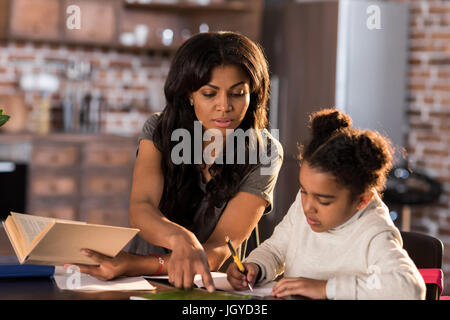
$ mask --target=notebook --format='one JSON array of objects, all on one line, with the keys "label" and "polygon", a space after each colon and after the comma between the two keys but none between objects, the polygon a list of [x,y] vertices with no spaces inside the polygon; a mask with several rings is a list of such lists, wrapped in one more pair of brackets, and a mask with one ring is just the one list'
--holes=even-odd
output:
[{"label": "notebook", "polygon": [[55,266],[36,265],[30,264],[25,265],[19,263],[17,257],[13,256],[0,256],[0,278],[28,277],[50,277],[54,275]]}]

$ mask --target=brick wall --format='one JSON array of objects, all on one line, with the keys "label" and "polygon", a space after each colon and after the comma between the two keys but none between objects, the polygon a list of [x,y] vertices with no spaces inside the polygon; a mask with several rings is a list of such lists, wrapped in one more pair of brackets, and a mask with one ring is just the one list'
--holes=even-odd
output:
[{"label": "brick wall", "polygon": [[427,233],[437,237],[444,242],[444,250],[443,269],[445,276],[444,294],[450,295],[450,1],[442,0],[405,0],[397,2],[409,3],[410,7],[409,60],[408,94],[407,101],[407,116],[409,120],[410,128],[407,138],[407,150],[411,167],[421,171],[435,178],[442,183],[443,193],[438,202],[433,205],[412,207],[412,230]]},{"label": "brick wall", "polygon": [[[35,73],[46,72],[57,76],[60,81],[60,87],[57,93],[51,95],[53,118],[61,114],[61,103],[66,95],[75,94],[78,87],[81,92],[89,92],[103,97],[105,115],[102,121],[102,132],[111,133],[138,134],[146,117],[151,112],[162,110],[164,105],[163,86],[171,60],[167,55],[157,54],[153,55],[136,52],[132,53],[105,49],[58,45],[17,42],[0,42],[0,95],[24,94],[19,85],[22,75],[29,73]],[[36,123],[39,116],[39,104],[41,97],[39,92],[32,91],[24,93],[26,104],[30,112],[26,130],[36,131]],[[70,79],[67,75],[67,67],[74,62],[89,62],[91,70],[90,74],[82,81]],[[56,132],[61,125],[53,122]]]}]

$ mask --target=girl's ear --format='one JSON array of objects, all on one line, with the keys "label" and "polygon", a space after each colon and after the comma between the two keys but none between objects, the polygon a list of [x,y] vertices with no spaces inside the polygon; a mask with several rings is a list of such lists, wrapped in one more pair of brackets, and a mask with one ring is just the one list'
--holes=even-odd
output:
[{"label": "girl's ear", "polygon": [[358,210],[362,210],[372,199],[374,195],[372,190],[367,192],[362,194],[359,198],[359,203],[357,207]]}]

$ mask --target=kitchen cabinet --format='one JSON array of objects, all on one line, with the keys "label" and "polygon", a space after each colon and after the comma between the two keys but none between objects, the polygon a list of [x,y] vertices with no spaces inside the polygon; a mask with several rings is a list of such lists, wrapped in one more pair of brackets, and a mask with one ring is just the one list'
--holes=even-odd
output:
[{"label": "kitchen cabinet", "polygon": [[79,190],[80,170],[78,163],[81,156],[80,151],[79,144],[73,142],[69,143],[56,140],[37,139],[31,142],[31,158],[29,164],[29,170],[26,213],[49,217],[66,219],[77,220],[78,216],[78,207],[80,199],[78,195]]},{"label": "kitchen cabinet", "polygon": [[[94,223],[122,226],[128,226],[128,210],[133,168],[136,154],[137,138],[131,137],[126,138],[108,135],[88,135],[53,134],[44,136],[25,136],[23,140],[27,140],[31,145],[28,174],[28,184],[26,212],[35,215],[57,218],[83,221]],[[9,140],[5,135],[0,135],[0,145]],[[15,135],[14,141],[20,141],[19,135]]]},{"label": "kitchen cabinet", "polygon": [[[6,10],[9,10],[10,15],[8,32],[3,27],[3,33],[7,33],[7,38],[21,40],[59,42],[100,45],[111,44],[115,42],[116,37],[117,0],[44,0],[2,0]],[[70,16],[66,11],[69,5],[77,5],[80,9],[79,16],[81,24],[79,29],[68,29],[67,22]]]},{"label": "kitchen cabinet", "polygon": [[114,225],[128,225],[128,215],[129,195],[131,190],[132,172],[136,152],[137,140],[131,138],[129,142],[123,143],[106,144],[98,141],[84,144],[83,149],[82,173],[81,190],[81,199],[80,216],[82,220],[92,223],[105,223],[108,221]]},{"label": "kitchen cabinet", "polygon": [[[216,1],[203,5],[193,1],[182,1],[171,3],[163,3],[151,2],[147,4],[124,0],[0,0],[0,39],[43,42],[63,44],[94,46],[133,51],[167,51],[172,52],[188,38],[202,29],[212,31],[225,30],[236,31],[246,35],[257,42],[260,38],[264,0]],[[80,28],[68,28],[67,22],[74,13],[66,10],[71,5],[79,6],[80,20]]]},{"label": "kitchen cabinet", "polygon": [[[148,40],[145,45],[151,48],[176,48],[191,35],[199,32],[201,26],[207,30],[212,31],[226,30],[239,32],[247,36],[256,41],[259,41],[262,21],[262,14],[264,6],[264,0],[223,1],[213,2],[207,5],[203,5],[199,4],[194,1],[186,1],[174,4],[154,3],[143,4],[125,0],[120,21],[119,32],[134,32],[136,25],[143,25],[147,27],[148,33]],[[173,33],[172,39],[164,39],[162,32],[169,29],[169,34]]]},{"label": "kitchen cabinet", "polygon": [[[117,15],[118,5],[117,1],[103,0],[66,0],[65,2],[64,9],[74,4],[80,8],[80,29],[70,29],[64,26],[64,40],[70,42],[74,42],[98,44],[108,44],[116,42],[116,35]],[[69,13],[65,16],[69,17]]]},{"label": "kitchen cabinet", "polygon": [[65,144],[56,146],[57,145],[36,145],[33,149],[33,164],[41,168],[60,168],[76,166],[80,156],[78,148],[74,145],[70,146],[66,146]]},{"label": "kitchen cabinet", "polygon": [[7,0],[0,0],[0,40],[4,39],[7,37],[8,31],[8,23],[9,5],[9,1]]},{"label": "kitchen cabinet", "polygon": [[62,26],[61,5],[61,0],[15,0],[10,2],[9,36],[12,38],[25,38],[39,40],[58,40],[60,37],[60,31]]}]

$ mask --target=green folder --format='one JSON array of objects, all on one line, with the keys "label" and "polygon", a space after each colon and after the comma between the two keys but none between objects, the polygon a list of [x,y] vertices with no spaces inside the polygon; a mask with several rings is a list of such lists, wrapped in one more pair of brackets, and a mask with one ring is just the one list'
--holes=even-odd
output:
[{"label": "green folder", "polygon": [[130,297],[131,300],[249,300],[253,297],[250,295],[242,295],[240,294],[222,291],[215,291],[211,293],[204,290],[196,289],[186,290],[178,289],[171,290],[165,291]]}]

